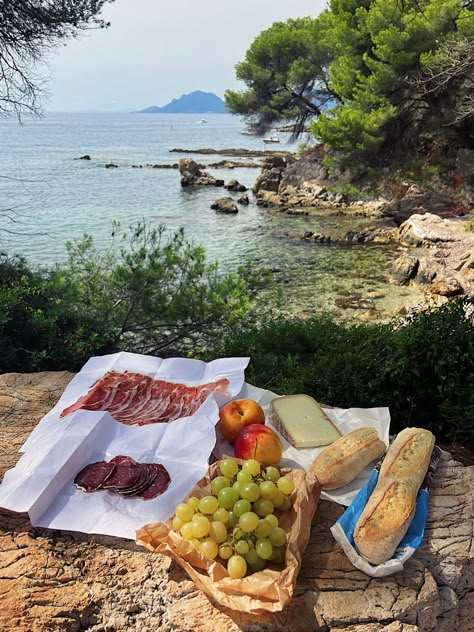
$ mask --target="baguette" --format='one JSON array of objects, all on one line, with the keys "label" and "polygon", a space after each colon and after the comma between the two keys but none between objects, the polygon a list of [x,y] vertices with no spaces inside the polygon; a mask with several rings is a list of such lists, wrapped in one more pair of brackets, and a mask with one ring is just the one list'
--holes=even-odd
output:
[{"label": "baguette", "polygon": [[382,465],[377,484],[354,528],[354,543],[360,554],[371,563],[380,564],[391,558],[406,533],[415,513],[417,494],[427,472],[435,440],[433,434],[428,430],[413,428],[407,428],[400,433],[390,447]]},{"label": "baguette", "polygon": [[377,431],[371,427],[364,427],[353,431],[342,437],[323,450],[311,464],[310,469],[317,477],[323,490],[331,490],[339,488],[351,482],[369,463],[382,456],[386,449],[384,442],[380,440]]}]

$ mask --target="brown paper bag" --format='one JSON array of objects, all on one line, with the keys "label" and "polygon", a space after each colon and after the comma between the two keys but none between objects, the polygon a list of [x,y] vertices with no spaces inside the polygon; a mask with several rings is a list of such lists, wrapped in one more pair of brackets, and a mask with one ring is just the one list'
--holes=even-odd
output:
[{"label": "brown paper bag", "polygon": [[[233,579],[228,576],[226,568],[218,561],[206,559],[196,551],[191,543],[183,539],[172,528],[170,519],[165,523],[150,523],[137,531],[137,542],[152,551],[171,557],[185,570],[198,588],[203,591],[212,602],[222,607],[250,613],[277,612],[282,610],[292,597],[302,559],[302,555],[309,541],[312,519],[316,509],[321,489],[315,474],[297,469],[289,469],[281,468],[281,472],[293,480],[295,484],[295,490],[292,495],[293,507],[280,515],[280,525],[288,534],[285,567],[270,567],[240,579]],[[218,475],[219,461],[210,467],[208,475],[199,482],[189,495],[200,497],[210,494],[210,481]]]}]

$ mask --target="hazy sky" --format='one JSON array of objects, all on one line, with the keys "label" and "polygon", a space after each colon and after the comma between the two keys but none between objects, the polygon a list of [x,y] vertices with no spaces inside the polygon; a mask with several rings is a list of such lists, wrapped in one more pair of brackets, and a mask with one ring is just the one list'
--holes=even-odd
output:
[{"label": "hazy sky", "polygon": [[93,32],[60,48],[50,64],[51,79],[48,84],[49,98],[45,104],[45,110],[56,111],[140,109],[152,105],[164,105],[174,98],[198,89],[213,92],[222,97],[226,88],[244,87],[235,80],[234,65],[243,59],[247,48],[258,34],[274,22],[307,15],[316,16],[326,5],[326,0],[242,0],[229,4],[224,0],[117,0],[103,11],[103,17],[112,22],[110,29]]}]

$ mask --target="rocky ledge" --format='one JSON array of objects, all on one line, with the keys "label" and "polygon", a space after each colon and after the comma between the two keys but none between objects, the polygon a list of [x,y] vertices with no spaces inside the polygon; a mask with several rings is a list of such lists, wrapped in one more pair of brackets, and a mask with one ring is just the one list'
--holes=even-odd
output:
[{"label": "rocky ledge", "polygon": [[[474,467],[463,467],[444,452],[430,495],[430,508],[424,542],[402,573],[384,579],[371,579],[352,567],[331,536],[329,528],[342,513],[342,508],[334,503],[320,502],[313,521],[310,541],[305,553],[293,600],[282,613],[257,617],[238,612],[226,612],[213,607],[176,564],[159,555],[153,555],[126,540],[33,528],[26,517],[0,510],[0,588],[2,595],[0,630],[24,632],[75,632],[81,630],[92,632],[150,632],[161,631],[226,632],[308,632],[312,630],[326,632],[473,632],[474,586],[473,504],[472,491]],[[62,373],[8,374],[0,376],[0,477],[19,460],[18,450],[37,422],[56,402],[73,374]]]}]

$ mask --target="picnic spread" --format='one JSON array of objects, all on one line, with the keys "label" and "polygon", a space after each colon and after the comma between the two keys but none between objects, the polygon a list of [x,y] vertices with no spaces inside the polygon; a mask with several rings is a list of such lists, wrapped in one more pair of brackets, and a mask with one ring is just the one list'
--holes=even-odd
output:
[{"label": "picnic spread", "polygon": [[[165,359],[123,353],[91,359],[68,385],[57,404],[43,418],[19,450],[23,453],[15,468],[7,472],[0,487],[0,506],[12,511],[27,512],[34,526],[135,539],[146,547],[174,558],[212,601],[228,609],[252,613],[281,611],[291,600],[320,496],[349,508],[331,530],[352,563],[370,577],[380,577],[400,571],[422,541],[427,515],[428,488],[440,457],[433,435],[424,429],[407,428],[389,445],[390,422],[388,409],[350,409],[326,408],[305,395],[283,396],[246,384],[244,374],[249,358],[224,358],[208,363],[182,358]],[[230,426],[226,410],[233,402],[255,402],[264,413],[258,424],[247,423],[234,441],[228,441],[218,429]],[[225,547],[231,552],[226,564]]]}]

